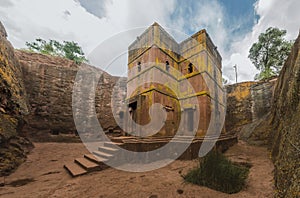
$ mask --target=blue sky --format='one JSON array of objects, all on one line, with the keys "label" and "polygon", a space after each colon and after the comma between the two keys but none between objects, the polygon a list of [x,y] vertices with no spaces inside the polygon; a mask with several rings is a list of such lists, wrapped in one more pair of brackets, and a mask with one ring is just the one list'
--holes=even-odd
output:
[{"label": "blue sky", "polygon": [[[95,54],[95,50],[100,44],[123,32],[131,32],[127,39],[128,44],[149,25],[156,21],[166,28],[175,29],[186,34],[185,37],[205,28],[218,48],[223,58],[223,75],[230,80],[234,82],[234,74],[233,65],[238,64],[238,81],[253,80],[254,75],[258,72],[248,59],[248,52],[252,44],[257,41],[258,36],[270,26],[288,30],[287,39],[295,39],[299,31],[300,15],[298,9],[300,5],[300,0],[290,0],[283,3],[279,0],[170,0],[164,1],[158,0],[65,0],[0,0],[0,19],[6,28],[11,42],[17,48],[25,47],[25,42],[40,37],[45,39],[68,40],[76,41],[82,46],[85,53],[95,59],[92,63],[104,69],[103,65],[96,61],[100,54]],[[123,75],[126,70],[126,55],[122,56],[108,72],[114,75]],[[106,46],[106,54],[112,46]],[[135,28],[140,28],[133,31],[127,31]],[[118,51],[126,51],[125,48]],[[114,46],[119,46],[117,42]]]},{"label": "blue sky", "polygon": [[253,27],[257,22],[259,20],[259,16],[257,15],[255,11],[254,6],[257,0],[219,0],[220,4],[224,7],[224,10],[226,14],[226,16],[224,20],[226,25],[232,29],[231,32],[234,36],[242,36],[251,31]]},{"label": "blue sky", "polygon": [[[223,16],[220,16],[220,19],[228,31],[231,36],[227,37],[228,39],[225,44],[224,48],[228,50],[233,39],[238,37],[242,37],[246,34],[252,30],[253,26],[258,22],[259,16],[256,14],[254,6],[257,0],[218,0],[211,2],[215,2],[215,5],[219,5],[219,9],[223,12]],[[174,10],[171,15],[175,22],[178,18],[182,18],[189,22],[184,23],[183,29],[187,35],[191,35],[198,31],[199,27],[197,23],[198,21],[196,18],[199,11],[199,7],[206,1],[201,0],[199,1],[188,0],[184,1],[180,0],[176,0],[176,6]],[[214,23],[206,23],[201,25],[201,28],[206,28],[208,32],[212,32],[212,29],[217,25]],[[214,10],[210,10],[209,12],[214,12]]]},{"label": "blue sky", "polygon": [[[225,25],[231,27],[234,33],[245,33],[251,30],[255,23],[255,22],[260,17],[256,15],[254,7],[256,0],[218,0],[217,2],[220,4],[224,12],[225,17],[223,18]],[[197,8],[201,5],[203,1],[198,1],[186,0],[188,1],[177,0],[177,5],[172,15],[175,17],[179,14],[185,15],[186,18],[193,18],[196,14],[198,12]],[[194,30],[190,29],[188,22],[185,27],[188,28],[188,33],[190,34],[194,33]],[[239,27],[232,27],[233,25],[237,25],[237,22]],[[244,18],[240,23],[238,19]]]}]

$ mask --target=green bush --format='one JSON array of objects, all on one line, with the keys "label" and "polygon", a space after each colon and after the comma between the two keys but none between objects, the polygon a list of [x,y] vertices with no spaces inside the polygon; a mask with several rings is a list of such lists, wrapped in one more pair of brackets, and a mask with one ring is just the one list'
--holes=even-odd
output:
[{"label": "green bush", "polygon": [[44,54],[48,55],[57,56],[63,57],[74,61],[76,64],[87,63],[88,61],[86,58],[82,49],[78,44],[78,43],[71,41],[63,41],[63,43],[61,43],[55,40],[52,40],[46,41],[40,38],[39,38],[34,42],[26,42],[26,47],[27,45],[29,51],[31,52],[35,52]]},{"label": "green bush", "polygon": [[222,192],[231,194],[236,193],[243,189],[245,185],[246,181],[249,171],[249,167],[242,166],[234,164],[229,160],[222,154],[217,152],[211,152],[204,157],[200,159],[198,167],[192,170],[185,175],[183,177],[185,181],[195,184],[208,187]]}]

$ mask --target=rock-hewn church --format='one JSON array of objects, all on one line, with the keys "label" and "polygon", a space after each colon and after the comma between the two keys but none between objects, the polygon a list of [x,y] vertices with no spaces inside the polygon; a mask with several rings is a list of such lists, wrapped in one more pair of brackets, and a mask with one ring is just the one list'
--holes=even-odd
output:
[{"label": "rock-hewn church", "polygon": [[[179,44],[158,24],[154,23],[129,46],[127,94],[127,101],[131,117],[133,121],[140,125],[145,125],[150,122],[149,108],[155,103],[161,104],[167,115],[162,128],[154,136],[174,136],[177,131],[180,124],[184,124],[178,132],[181,135],[190,135],[193,130],[196,130],[196,136],[200,137],[205,135],[211,119],[211,112],[215,111],[216,115],[220,114],[219,106],[224,105],[222,96],[217,90],[222,90],[222,59],[206,30],[201,30]],[[170,79],[164,84],[158,83],[161,78],[166,78]],[[142,135],[143,131],[134,128],[138,135]],[[191,86],[182,85],[186,79]],[[164,119],[156,114],[153,119]],[[128,121],[127,124],[130,129],[132,122]],[[199,116],[195,115],[198,109]],[[188,90],[192,87],[193,90]],[[195,103],[195,97],[197,102]]]}]

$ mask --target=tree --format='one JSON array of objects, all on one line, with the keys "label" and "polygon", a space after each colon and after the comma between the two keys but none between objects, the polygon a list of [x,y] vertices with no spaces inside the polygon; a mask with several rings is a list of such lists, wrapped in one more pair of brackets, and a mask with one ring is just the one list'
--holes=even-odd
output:
[{"label": "tree", "polygon": [[258,80],[269,78],[273,76],[277,76],[279,73],[291,50],[292,44],[294,42],[285,40],[284,37],[286,34],[286,30],[281,30],[277,28],[269,27],[265,33],[261,33],[258,39],[258,42],[253,44],[249,52],[249,56],[248,57],[257,69],[261,72],[255,76],[255,79]]},{"label": "tree", "polygon": [[81,47],[79,47],[77,43],[74,42],[64,41],[63,50],[65,54],[65,57],[71,60],[73,60],[77,63],[88,62],[84,55],[83,51],[82,51]]},{"label": "tree", "polygon": [[81,47],[77,43],[68,41],[63,41],[63,43],[61,43],[55,40],[49,40],[48,42],[42,39],[38,38],[35,42],[26,42],[26,45],[30,51],[36,52],[49,55],[56,56],[64,57],[69,59],[72,60],[78,64],[82,63],[83,62],[88,62],[83,52]]}]

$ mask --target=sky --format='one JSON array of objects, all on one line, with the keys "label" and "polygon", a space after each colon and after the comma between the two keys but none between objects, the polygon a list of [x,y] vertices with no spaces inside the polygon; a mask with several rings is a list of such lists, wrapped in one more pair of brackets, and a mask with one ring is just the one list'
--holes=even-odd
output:
[{"label": "sky", "polygon": [[[80,45],[92,64],[106,70],[113,75],[126,75],[126,47],[147,27],[156,21],[180,41],[202,29],[206,29],[223,58],[223,76],[231,82],[235,82],[235,73],[232,65],[238,65],[238,82],[253,80],[257,71],[248,58],[248,53],[252,44],[258,40],[258,36],[269,27],[276,27],[287,30],[286,40],[296,39],[299,32],[300,16],[298,9],[300,5],[300,0],[280,1],[276,0],[158,0],[32,0],[0,0],[0,19],[6,28],[8,34],[8,38],[15,48],[24,48],[26,41],[34,41],[36,38],[74,41]],[[99,64],[99,59],[107,59],[115,56],[115,60],[110,60],[110,64],[115,63],[112,67],[107,68],[106,64]],[[120,39],[123,35],[127,39]],[[114,56],[110,52],[115,51]]]}]

